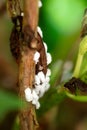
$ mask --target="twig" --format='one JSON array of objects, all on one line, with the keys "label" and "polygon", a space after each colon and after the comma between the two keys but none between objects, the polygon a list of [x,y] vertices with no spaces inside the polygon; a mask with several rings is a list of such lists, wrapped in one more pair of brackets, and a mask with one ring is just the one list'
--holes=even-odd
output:
[{"label": "twig", "polygon": [[[35,77],[37,73],[42,75],[44,76],[43,79],[45,79],[47,87],[44,91],[48,91],[47,90],[49,87],[49,81],[50,71],[48,68],[48,79],[46,79],[47,69],[47,65],[50,64],[51,60],[51,56],[48,52],[47,54],[47,49],[46,45],[43,45],[46,43],[43,43],[42,39],[38,31],[37,24],[38,26],[38,0],[25,0],[24,3],[24,17],[21,11],[20,9],[20,14],[17,12],[18,8],[19,7],[15,7],[14,3],[8,1],[8,11],[12,19],[12,21],[14,24],[10,39],[10,45],[12,54],[15,58],[19,66],[19,94],[21,99],[25,101],[26,95],[26,91],[28,88],[31,92],[33,91],[34,93],[35,81]],[[27,107],[22,109],[20,113],[20,130],[35,130],[38,125],[36,118],[35,107],[28,99]],[[35,57],[38,52],[40,56],[38,62],[36,65]],[[38,101],[37,101],[35,105],[37,109],[40,105]],[[42,92],[41,90],[41,97],[44,93],[43,90]],[[40,95],[37,94],[37,98],[39,98]],[[43,82],[39,82],[42,84],[42,83],[44,84]],[[47,57],[48,55],[48,59],[47,61]],[[16,3],[15,3],[16,5],[18,4]],[[38,106],[37,104],[38,102]]]},{"label": "twig", "polygon": [[[22,44],[23,46],[19,47],[21,48],[20,53],[21,53],[21,57],[19,63],[19,89],[20,89],[19,91],[21,99],[25,100],[24,93],[24,89],[25,91],[26,87],[30,87],[32,90],[33,86],[34,79],[35,73],[35,64],[34,60],[33,60],[36,49],[35,49],[37,45],[37,40],[35,38],[37,34],[36,27],[37,29],[38,19],[38,0],[25,0],[24,3],[24,11],[23,26],[24,40]],[[36,118],[35,111],[35,107],[30,103],[28,103],[26,108],[22,110],[21,109],[20,118],[20,124],[21,130],[35,130],[38,124]]]},{"label": "twig", "polygon": [[[22,99],[26,99],[24,97],[24,91],[28,85],[31,89],[32,87],[33,81],[34,81],[35,65],[34,60],[33,62],[34,51],[29,49],[29,48],[26,47],[22,55],[21,60],[19,66],[19,82],[20,92],[20,96]],[[21,130],[34,130],[35,128],[38,124],[36,120],[35,111],[35,110],[34,106],[30,103],[28,105],[27,103],[27,108],[26,108],[21,111],[20,118],[20,122]]]},{"label": "twig", "polygon": [[38,0],[25,0],[24,3],[24,21],[23,25],[24,27],[28,25],[31,27],[32,31],[34,31],[35,33],[38,23]]}]

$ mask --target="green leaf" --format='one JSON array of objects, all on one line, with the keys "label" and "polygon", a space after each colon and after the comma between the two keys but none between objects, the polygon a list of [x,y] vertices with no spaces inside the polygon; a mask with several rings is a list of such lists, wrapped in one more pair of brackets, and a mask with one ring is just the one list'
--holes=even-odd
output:
[{"label": "green leaf", "polygon": [[7,113],[8,112],[14,110],[18,110],[19,109],[24,105],[22,101],[21,103],[21,99],[20,101],[19,97],[12,93],[5,91],[1,91],[0,89],[0,118],[4,118],[4,117]]},{"label": "green leaf", "polygon": [[81,102],[87,102],[87,96],[79,95],[74,95],[68,92],[66,92],[67,97],[71,98],[73,100]]},{"label": "green leaf", "polygon": [[84,56],[83,61],[81,67],[80,73],[80,77],[86,73],[87,71],[87,52]]},{"label": "green leaf", "polygon": [[80,75],[79,76],[83,82],[84,81],[86,84],[87,82],[87,52],[84,56],[81,67],[80,71]]},{"label": "green leaf", "polygon": [[49,19],[49,20],[54,27],[56,29],[60,29],[60,31],[66,34],[68,33],[69,34],[78,30],[79,27],[80,29],[80,22],[78,21],[81,21],[84,9],[85,9],[85,6],[84,1],[80,0],[79,1],[73,0],[69,1],[71,0],[47,0],[45,3],[45,13]]}]

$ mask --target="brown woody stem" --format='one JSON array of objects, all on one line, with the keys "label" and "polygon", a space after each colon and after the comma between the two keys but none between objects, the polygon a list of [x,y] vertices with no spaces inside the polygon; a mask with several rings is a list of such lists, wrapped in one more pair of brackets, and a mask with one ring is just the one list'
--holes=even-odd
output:
[{"label": "brown woody stem", "polygon": [[[22,45],[21,52],[21,58],[19,64],[19,92],[21,99],[25,100],[24,93],[24,89],[25,91],[26,87],[30,87],[32,90],[33,86],[34,79],[35,73],[35,63],[33,59],[34,55],[36,50],[31,48],[30,47],[26,45],[27,44],[25,40],[24,42],[25,44],[23,47]],[[30,39],[32,39],[30,34],[32,33],[28,31],[30,31],[32,30],[35,34],[36,32],[36,30],[38,22],[38,0],[25,0],[24,3],[24,12],[23,25],[23,29],[25,33],[24,35],[28,34]],[[27,107],[26,108],[21,110],[20,115],[20,130],[35,130],[37,125],[38,125],[36,118],[35,112],[35,108],[31,103],[27,103]],[[35,40],[33,40],[33,41],[35,44],[38,42]],[[28,42],[30,43],[28,44],[32,44],[32,41],[32,40]],[[28,30],[26,27],[29,27]],[[29,29],[30,27],[32,29],[30,30]]]},{"label": "brown woody stem", "polygon": [[32,31],[34,31],[35,33],[38,23],[38,0],[25,0],[24,3],[24,21],[23,25],[24,27],[28,25],[31,27]]},{"label": "brown woody stem", "polygon": [[[24,48],[24,52],[22,52],[22,55],[21,60],[19,66],[19,79],[20,95],[21,99],[25,100],[24,91],[26,88],[27,87],[33,88],[32,87],[32,85],[34,80],[35,68],[35,64],[33,60],[32,60],[34,55],[34,51],[29,49],[30,48],[25,47],[27,48]],[[31,103],[27,103],[27,107],[25,109],[21,110],[20,117],[20,130],[35,130],[37,125],[38,125],[37,120],[36,122],[35,108]]]}]

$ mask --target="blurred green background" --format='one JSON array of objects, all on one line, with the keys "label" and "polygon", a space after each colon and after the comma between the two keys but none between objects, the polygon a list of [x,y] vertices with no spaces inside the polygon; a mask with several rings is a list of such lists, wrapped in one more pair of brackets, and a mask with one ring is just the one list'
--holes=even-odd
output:
[{"label": "blurred green background", "polygon": [[[41,28],[43,32],[43,40],[47,43],[48,47],[48,51],[52,54],[52,59],[53,59],[52,63],[50,66],[51,70],[52,68],[51,85],[51,90],[48,91],[41,101],[41,103],[42,107],[37,111],[38,119],[40,123],[40,130],[87,130],[87,103],[83,103],[77,102],[67,98],[64,94],[62,95],[57,93],[56,88],[59,84],[62,79],[66,79],[66,77],[69,78],[69,77],[72,73],[74,64],[75,64],[80,38],[81,26],[85,8],[87,7],[87,0],[42,0],[43,5],[41,9],[40,10],[39,21],[39,25]],[[17,81],[17,78],[18,68],[10,52],[9,39],[11,31],[13,25],[10,19],[7,14],[5,6],[6,2],[5,0],[0,0],[0,130],[19,130],[18,125],[16,121],[17,109],[20,108],[19,101],[17,97],[17,94],[15,94],[15,90]],[[66,75],[64,75],[65,69],[70,72]],[[69,71],[68,69],[71,64],[71,68]],[[66,67],[64,68],[65,63]],[[67,63],[69,63],[68,65],[67,67]]]}]

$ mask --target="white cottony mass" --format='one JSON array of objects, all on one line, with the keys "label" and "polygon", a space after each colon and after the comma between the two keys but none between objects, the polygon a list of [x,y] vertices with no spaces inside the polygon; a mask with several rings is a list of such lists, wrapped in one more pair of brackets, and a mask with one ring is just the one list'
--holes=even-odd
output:
[{"label": "white cottony mass", "polygon": [[43,37],[43,34],[41,29],[38,25],[37,30],[41,37]]},{"label": "white cottony mass", "polygon": [[47,45],[44,41],[43,43],[45,48],[46,53],[47,51],[48,47],[47,49]]},{"label": "white cottony mass", "polygon": [[52,62],[52,58],[50,53],[47,53],[47,65],[48,65]]},{"label": "white cottony mass", "polygon": [[33,59],[37,65],[37,61],[38,63],[40,56],[40,54],[37,50],[34,55],[34,59]]},{"label": "white cottony mass", "polygon": [[51,76],[51,71],[52,70],[48,69],[47,70],[46,76]]},{"label": "white cottony mass", "polygon": [[25,90],[25,95],[26,101],[31,102],[33,98],[31,91],[31,90],[28,86]]},{"label": "white cottony mass", "polygon": [[45,76],[43,72],[41,70],[37,75],[39,78],[41,82],[41,83],[45,82]]},{"label": "white cottony mass", "polygon": [[[31,90],[29,86],[25,87],[26,88],[24,92],[25,92],[25,98],[27,102],[31,102],[34,106],[35,104],[36,109],[39,109],[40,107],[39,98],[41,98],[44,94],[50,87],[50,83],[48,82],[50,82],[51,70],[49,69],[47,69],[47,73],[45,75],[43,71],[44,69],[41,63],[38,68],[39,69],[37,74],[35,74],[35,78],[33,83],[33,87],[34,86]],[[44,41],[43,43],[45,50],[45,52],[47,60],[47,66],[51,63],[52,59],[51,54],[47,52],[47,45]],[[34,55],[33,61],[34,59],[36,66],[39,61],[40,64],[39,59],[40,61],[40,54],[37,50]],[[41,37],[43,37],[43,34],[40,28],[41,27],[37,27],[37,30]],[[39,6],[41,6],[41,1],[39,1]]]},{"label": "white cottony mass", "polygon": [[39,109],[40,107],[40,103],[38,101],[36,104],[36,109]]},{"label": "white cottony mass", "polygon": [[40,79],[37,74],[36,76],[35,74],[35,84],[38,85],[40,84]]},{"label": "white cottony mass", "polygon": [[39,0],[38,2],[38,6],[39,8],[42,7],[42,2]]}]

